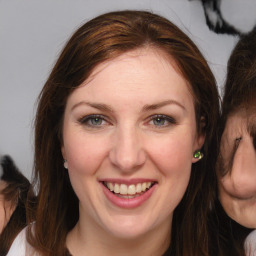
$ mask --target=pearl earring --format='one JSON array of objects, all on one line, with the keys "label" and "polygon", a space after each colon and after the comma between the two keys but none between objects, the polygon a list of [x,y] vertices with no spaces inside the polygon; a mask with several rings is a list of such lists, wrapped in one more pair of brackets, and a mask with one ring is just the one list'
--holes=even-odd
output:
[{"label": "pearl earring", "polygon": [[68,165],[67,160],[64,160],[64,168],[67,169],[68,169]]}]

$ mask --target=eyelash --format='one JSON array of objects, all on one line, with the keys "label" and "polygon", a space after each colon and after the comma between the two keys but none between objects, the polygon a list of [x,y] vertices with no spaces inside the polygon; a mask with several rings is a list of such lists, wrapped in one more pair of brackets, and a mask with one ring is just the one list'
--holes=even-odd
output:
[{"label": "eyelash", "polygon": [[157,120],[157,119],[161,121],[167,122],[167,124],[159,125],[158,125],[154,123],[151,125],[154,126],[159,129],[159,128],[163,128],[168,127],[168,126],[177,124],[176,120],[172,117],[166,115],[162,115],[156,114],[158,115],[154,115],[150,117],[150,123],[151,121],[153,122]]},{"label": "eyelash", "polygon": [[[83,117],[78,120],[80,124],[84,125],[88,127],[95,128],[100,128],[102,127],[102,122],[107,122],[109,121],[107,121],[105,116],[96,114],[91,114],[93,115],[90,115]],[[101,122],[100,124],[98,124],[89,123],[91,120],[91,122],[96,120],[97,118],[99,122],[100,120]]]},{"label": "eyelash", "polygon": [[[81,124],[86,126],[90,128],[103,128],[101,127],[107,124],[101,124],[105,122],[108,123],[110,123],[105,116],[97,114],[93,114],[81,118],[77,121]],[[155,128],[159,129],[169,127],[170,125],[174,125],[177,124],[176,120],[173,118],[169,116],[160,114],[158,114],[149,117],[148,123]],[[93,124],[92,122],[94,121],[100,121],[100,123],[98,124]],[[159,124],[158,124],[154,122],[159,122]]]}]

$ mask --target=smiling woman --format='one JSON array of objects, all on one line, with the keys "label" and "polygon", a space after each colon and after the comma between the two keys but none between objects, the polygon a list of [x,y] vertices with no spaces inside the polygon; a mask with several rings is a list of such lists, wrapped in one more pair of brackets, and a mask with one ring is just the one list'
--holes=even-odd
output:
[{"label": "smiling woman", "polygon": [[[41,255],[163,255],[188,256],[209,255],[207,225],[207,217],[214,198],[216,147],[216,127],[219,115],[218,95],[214,78],[205,60],[197,48],[188,37],[169,21],[157,15],[146,12],[134,11],[124,11],[105,14],[90,21],[77,30],[66,45],[40,95],[35,125],[35,183],[39,185],[37,210],[27,215],[36,217],[36,221],[28,229],[27,239],[31,246],[23,255],[29,255],[35,252]],[[15,246],[21,245],[24,234],[14,242],[10,255],[15,251]]]},{"label": "smiling woman", "polygon": [[[193,152],[202,147],[204,140],[204,135],[197,134],[193,99],[190,93],[185,79],[173,68],[173,64],[164,57],[162,51],[151,47],[146,47],[131,51],[105,63],[99,64],[92,73],[93,79],[84,82],[69,96],[64,113],[62,153],[68,164],[70,180],[81,206],[80,213],[80,221],[87,224],[79,228],[87,230],[92,224],[91,230],[95,222],[99,222],[103,230],[117,237],[130,238],[137,238],[162,226],[162,238],[167,237],[171,227],[172,213],[182,198],[188,185],[191,169],[191,163],[199,160],[193,158]],[[67,236],[70,242],[72,233],[75,242],[78,234],[77,227]],[[78,104],[76,103],[89,101],[93,103]],[[132,209],[131,213],[127,213],[127,209]],[[169,244],[164,244],[163,248],[167,248]],[[79,248],[74,245],[71,249]],[[155,253],[161,249],[157,247]],[[175,152],[175,157],[170,160]]]}]

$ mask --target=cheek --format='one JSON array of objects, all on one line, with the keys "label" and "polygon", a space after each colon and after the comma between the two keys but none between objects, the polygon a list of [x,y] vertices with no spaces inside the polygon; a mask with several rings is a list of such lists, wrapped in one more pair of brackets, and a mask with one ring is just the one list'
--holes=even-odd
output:
[{"label": "cheek", "polygon": [[160,182],[161,186],[159,186],[162,195],[159,201],[160,207],[158,207],[162,209],[163,214],[168,215],[172,214],[174,210],[180,202],[187,188],[190,179],[192,162],[192,144],[190,141],[188,144],[189,139],[180,140],[176,140],[173,138],[165,139],[161,144],[161,146],[153,140],[149,149],[148,153],[152,161],[161,175]]},{"label": "cheek", "polygon": [[148,150],[150,155],[155,158],[156,161],[160,163],[162,162],[165,165],[181,165],[186,162],[187,163],[192,164],[192,160],[193,150],[192,141],[187,138],[181,140],[170,137],[169,139],[168,137],[161,141],[162,142],[155,140],[150,140],[149,150]]},{"label": "cheek", "polygon": [[66,158],[68,162],[68,168],[71,173],[75,172],[82,175],[90,175],[94,174],[103,161],[108,152],[107,147],[107,143],[104,142],[104,139],[99,139],[95,136],[81,136],[77,134],[72,136],[72,138],[67,138],[65,142],[65,148]]},{"label": "cheek", "polygon": [[101,143],[105,140],[99,140],[95,139],[95,136],[74,136],[70,140],[66,137],[65,146],[65,150],[66,156],[68,163],[68,169],[70,181],[75,192],[79,199],[79,201],[88,206],[92,205],[92,201],[94,197],[97,193],[95,183],[96,182],[95,177],[97,176],[97,172],[102,164],[105,158],[107,150],[106,147],[107,143]]},{"label": "cheek", "polygon": [[189,138],[183,139],[176,139],[171,137],[167,138],[160,143],[152,139],[148,150],[148,154],[156,166],[158,170],[162,175],[163,179],[162,182],[168,183],[168,187],[171,193],[177,191],[181,191],[179,192],[185,191],[189,181],[191,172],[193,147],[192,142]]}]

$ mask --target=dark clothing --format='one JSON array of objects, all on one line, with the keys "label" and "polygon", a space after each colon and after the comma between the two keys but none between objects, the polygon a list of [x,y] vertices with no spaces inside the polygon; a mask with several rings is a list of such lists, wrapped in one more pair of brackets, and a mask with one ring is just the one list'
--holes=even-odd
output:
[{"label": "dark clothing", "polygon": [[249,233],[253,230],[249,229],[242,226],[229,217],[225,212],[219,201],[217,200],[211,214],[210,218],[213,218],[212,226],[209,227],[210,237],[210,256],[241,256],[245,255],[243,250],[244,246],[244,242]]},{"label": "dark clothing", "polygon": [[[165,256],[170,256],[171,255],[170,252],[170,248],[168,248],[168,250],[162,255]],[[72,256],[68,250],[67,248],[66,255],[64,256]]]}]

